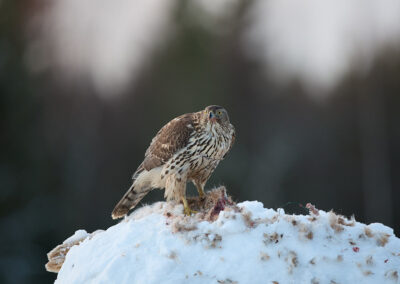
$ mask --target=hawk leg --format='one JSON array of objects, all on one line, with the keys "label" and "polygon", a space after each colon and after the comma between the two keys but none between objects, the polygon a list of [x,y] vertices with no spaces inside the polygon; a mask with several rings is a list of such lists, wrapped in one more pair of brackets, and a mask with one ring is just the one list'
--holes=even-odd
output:
[{"label": "hawk leg", "polygon": [[197,212],[198,211],[191,210],[188,204],[185,196],[182,196],[182,200],[184,207],[184,214],[188,216],[190,216],[192,214],[196,214]]},{"label": "hawk leg", "polygon": [[196,186],[198,192],[201,199],[205,198],[204,188],[204,184],[201,184],[197,182],[195,182],[195,186]]},{"label": "hawk leg", "polygon": [[190,208],[186,199],[186,184],[187,180],[185,175],[174,174],[170,174],[167,178],[165,189],[165,196],[167,200],[175,200],[177,201],[182,200],[182,202],[184,206],[184,214],[190,216],[191,214],[198,213],[195,211],[190,209]]}]

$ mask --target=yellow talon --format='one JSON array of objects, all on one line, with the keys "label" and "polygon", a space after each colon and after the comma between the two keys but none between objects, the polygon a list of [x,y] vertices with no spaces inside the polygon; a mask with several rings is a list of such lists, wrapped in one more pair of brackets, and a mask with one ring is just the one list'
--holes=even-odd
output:
[{"label": "yellow talon", "polygon": [[192,216],[190,215],[194,214],[198,213],[198,211],[192,210],[188,207],[186,208],[184,208],[184,214],[188,216]]},{"label": "yellow talon", "polygon": [[190,215],[198,213],[197,211],[191,210],[189,206],[185,197],[182,197],[182,199],[184,207],[184,214],[188,216],[190,216]]}]

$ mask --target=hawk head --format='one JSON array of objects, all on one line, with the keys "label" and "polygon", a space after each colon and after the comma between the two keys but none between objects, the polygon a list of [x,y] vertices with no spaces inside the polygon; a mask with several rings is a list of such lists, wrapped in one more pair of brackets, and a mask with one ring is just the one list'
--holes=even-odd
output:
[{"label": "hawk head", "polygon": [[202,113],[202,121],[208,124],[209,123],[213,124],[217,123],[223,126],[226,126],[230,124],[229,117],[227,112],[223,107],[216,105],[210,105],[212,106],[207,106]]}]

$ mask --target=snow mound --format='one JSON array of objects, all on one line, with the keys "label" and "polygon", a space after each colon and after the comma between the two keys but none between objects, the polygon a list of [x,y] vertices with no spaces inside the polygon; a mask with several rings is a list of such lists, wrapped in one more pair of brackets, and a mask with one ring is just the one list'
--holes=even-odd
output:
[{"label": "snow mound", "polygon": [[400,239],[395,236],[392,229],[381,224],[366,225],[333,213],[315,209],[310,205],[310,215],[286,215],[283,210],[265,209],[262,203],[254,201],[236,204],[219,200],[207,210],[190,217],[183,215],[183,205],[161,202],[140,208],[120,222],[104,231],[98,231],[89,235],[84,231],[79,231],[71,240],[76,244],[70,247],[55,283],[230,283],[399,283],[400,268]]}]

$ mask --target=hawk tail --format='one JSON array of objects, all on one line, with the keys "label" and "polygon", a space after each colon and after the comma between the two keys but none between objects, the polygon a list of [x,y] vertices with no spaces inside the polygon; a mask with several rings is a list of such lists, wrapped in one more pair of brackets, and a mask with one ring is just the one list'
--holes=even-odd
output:
[{"label": "hawk tail", "polygon": [[118,203],[115,207],[112,213],[112,217],[113,219],[117,219],[122,217],[128,213],[130,209],[134,208],[151,189],[152,188],[148,188],[144,190],[142,189],[138,190],[135,186],[135,184],[133,184]]},{"label": "hawk tail", "polygon": [[144,170],[142,164],[138,169],[133,176],[134,180],[132,185],[117,204],[112,212],[112,219],[116,219],[120,218],[124,216],[128,213],[130,209],[134,208],[144,197],[152,188],[149,186],[139,185],[136,181],[139,176]]}]

